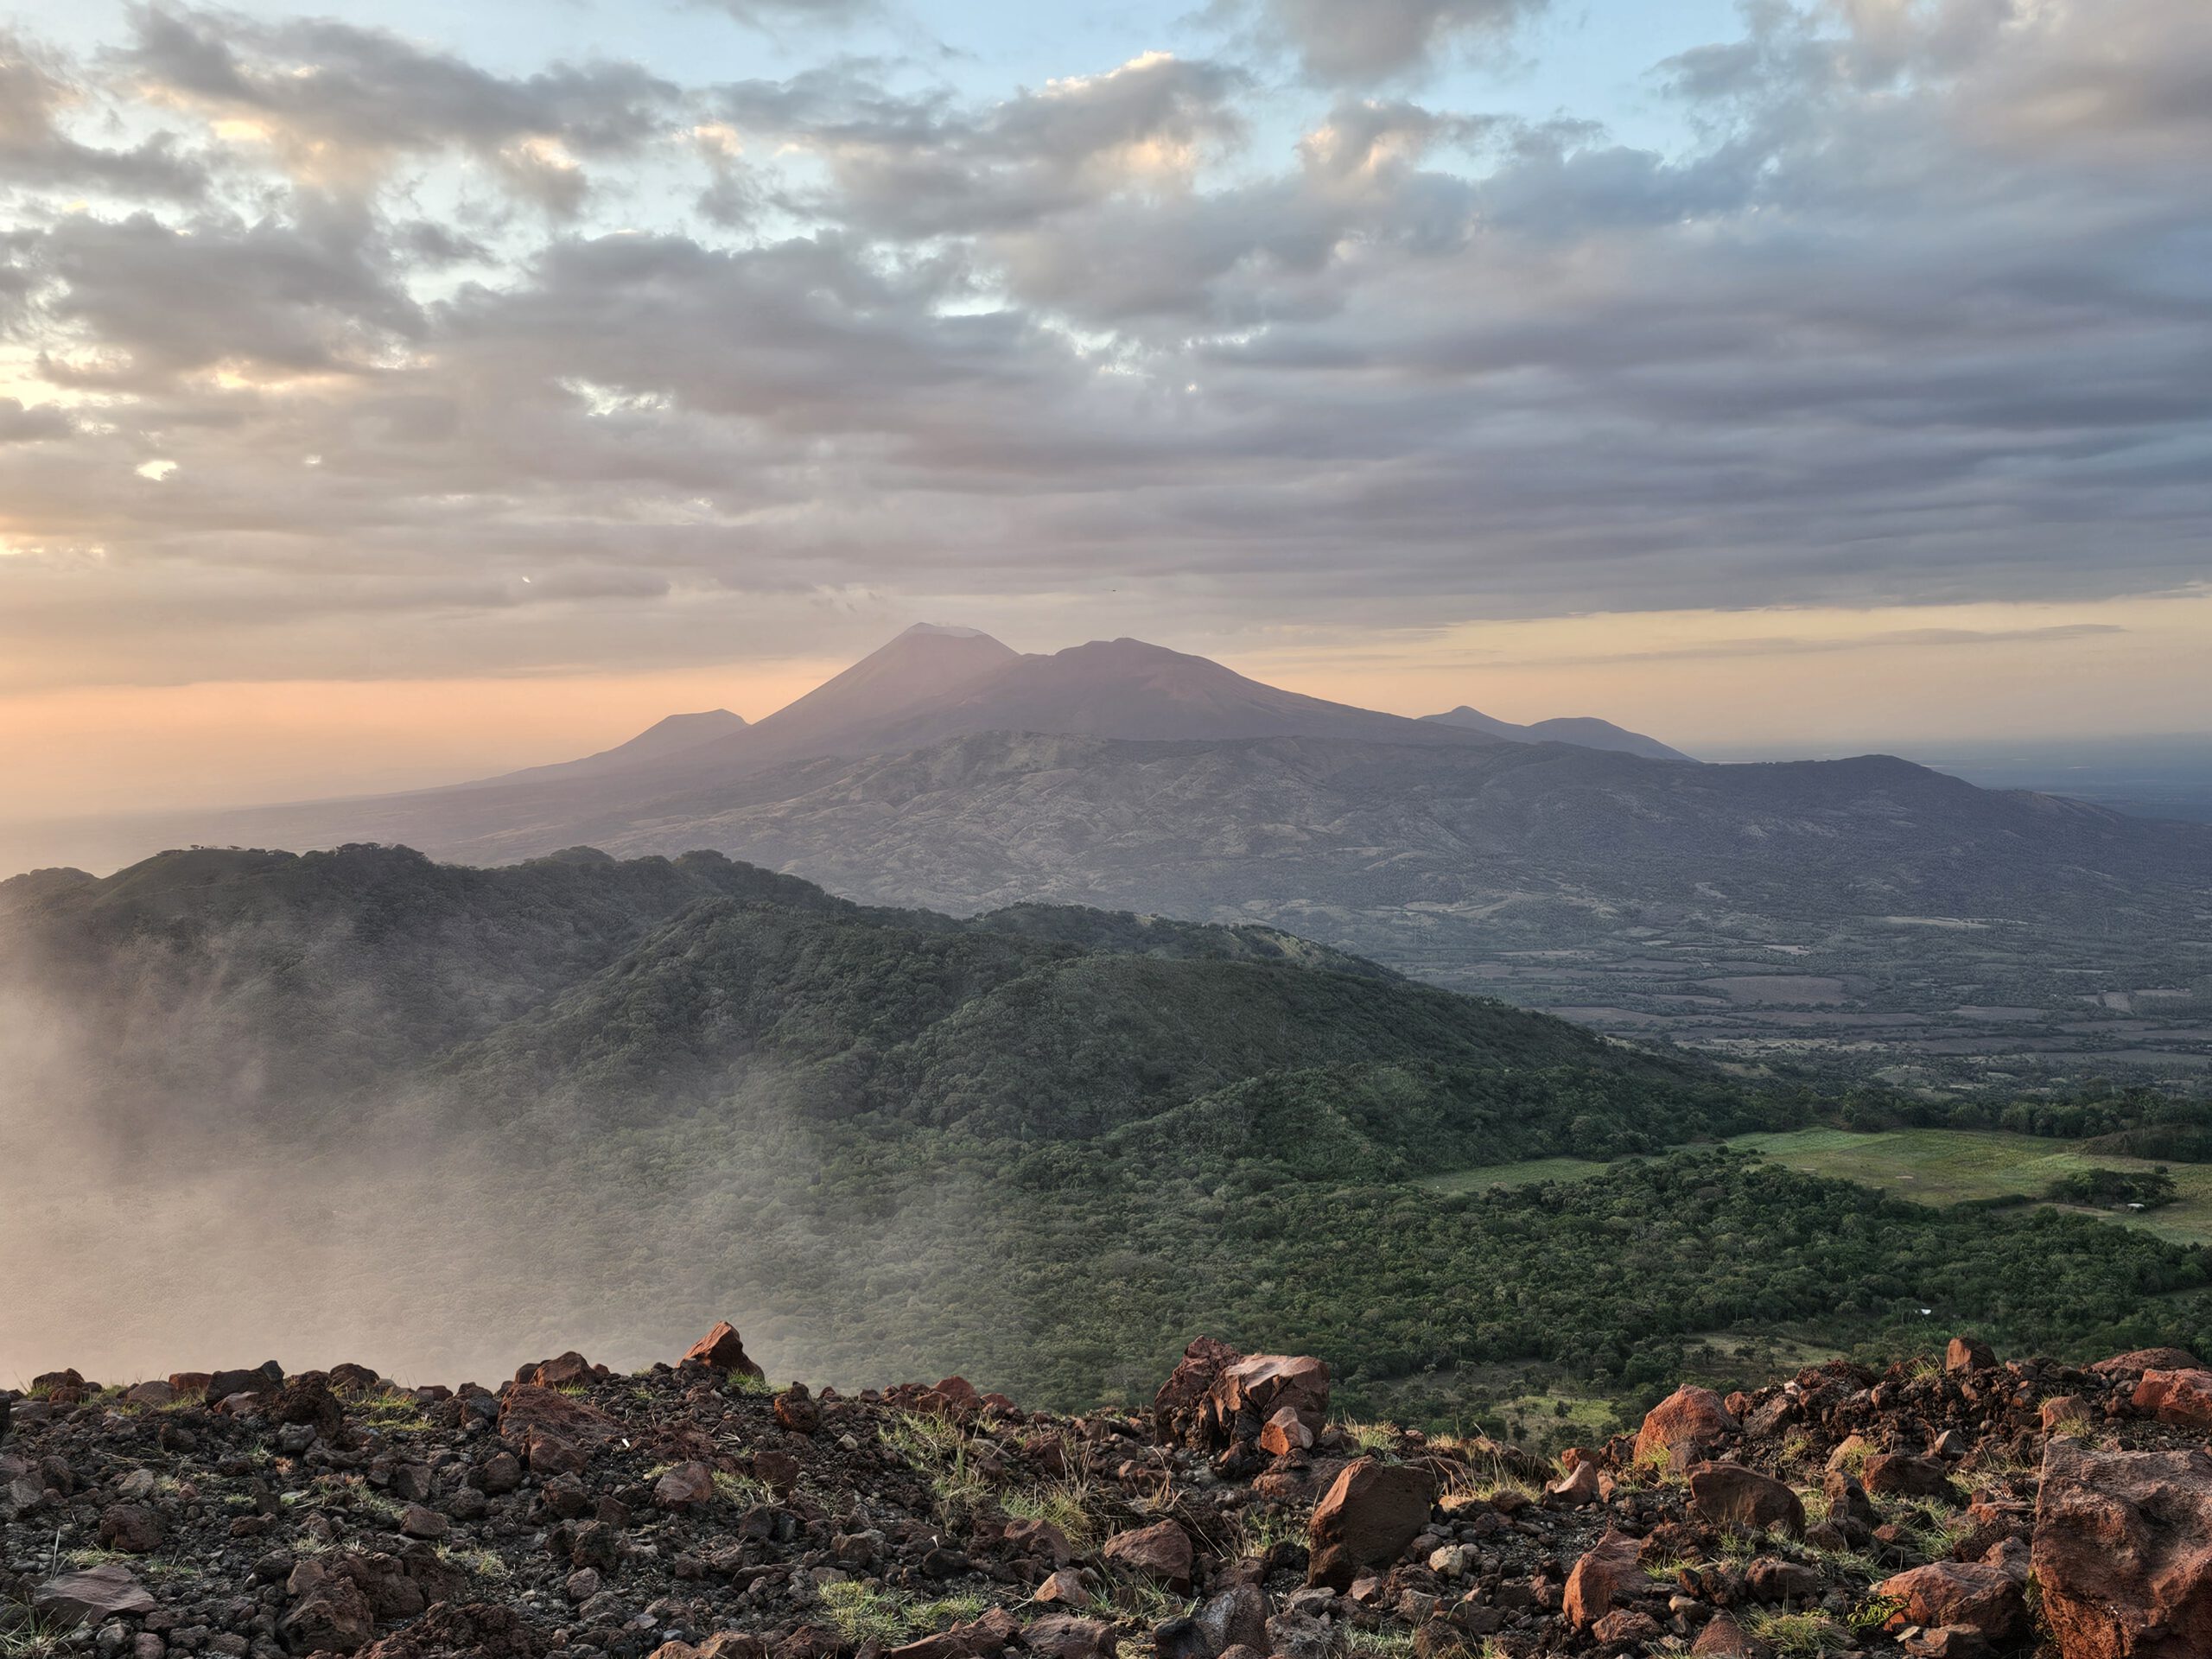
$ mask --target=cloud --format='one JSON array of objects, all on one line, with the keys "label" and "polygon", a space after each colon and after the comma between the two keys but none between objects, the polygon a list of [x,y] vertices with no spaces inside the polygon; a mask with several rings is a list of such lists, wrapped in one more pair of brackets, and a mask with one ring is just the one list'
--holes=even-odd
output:
[{"label": "cloud", "polygon": [[1009,231],[1126,194],[1179,194],[1210,153],[1228,148],[1241,136],[1243,123],[1230,101],[1248,82],[1243,71],[1150,52],[1101,74],[1068,77],[978,111],[957,108],[944,99],[891,97],[852,68],[810,73],[785,83],[748,83],[725,88],[717,98],[720,116],[733,130],[802,148],[819,156],[830,172],[830,190],[810,206],[874,234],[911,238]]},{"label": "cloud", "polygon": [[330,21],[259,22],[238,14],[143,5],[134,13],[137,41],[120,58],[149,98],[199,111],[237,143],[264,143],[292,176],[322,188],[362,188],[378,181],[397,158],[451,149],[469,152],[519,195],[556,213],[573,213],[586,187],[580,159],[632,154],[664,131],[678,89],[630,63],[560,64],[526,78],[501,77],[391,34]]},{"label": "cloud", "polygon": [[49,406],[27,407],[18,399],[0,397],[0,444],[33,443],[65,437],[73,431],[73,424],[62,411]]},{"label": "cloud", "polygon": [[0,188],[95,189],[118,195],[191,199],[202,194],[207,178],[200,163],[180,153],[172,137],[156,134],[127,150],[92,147],[69,136],[63,128],[67,113],[83,95],[58,56],[41,50],[19,34],[0,27]]},{"label": "cloud", "polygon": [[383,251],[364,221],[350,214],[310,215],[291,224],[203,214],[180,228],[143,213],[112,221],[79,214],[62,219],[33,244],[30,269],[47,282],[44,373],[56,384],[108,389],[147,385],[185,372],[224,367],[263,376],[366,372],[423,333],[423,315],[394,279]]},{"label": "cloud", "polygon": [[738,22],[766,32],[775,33],[794,26],[841,28],[887,14],[881,0],[694,0],[697,3],[727,14]]},{"label": "cloud", "polygon": [[[713,660],[761,617],[1028,604],[1055,621],[1106,592],[1149,596],[1196,628],[1251,618],[1395,627],[1420,620],[1683,607],[2082,599],[2165,590],[2200,575],[2212,494],[2212,251],[2200,205],[2202,109],[2177,91],[2212,70],[2212,28],[2180,0],[1880,5],[1756,9],[1741,34],[1655,67],[1687,136],[1668,153],[1624,143],[1583,111],[1539,121],[1391,95],[1284,89],[1255,62],[1141,52],[991,97],[931,82],[916,66],[830,59],[788,79],[681,83],[618,62],[502,74],[374,30],[156,10],[116,53],[64,74],[48,60],[5,141],[29,156],[110,111],[126,156],[181,110],[205,127],[203,195],[114,201],[48,172],[0,202],[0,655],[70,672],[494,671],[586,660]],[[1424,40],[1475,39],[1478,14],[1437,9]]]},{"label": "cloud", "polygon": [[1547,0],[1258,0],[1262,33],[1284,41],[1297,54],[1308,77],[1322,84],[1365,86],[1423,70],[1443,51],[1471,41],[1497,41],[1546,7]]}]

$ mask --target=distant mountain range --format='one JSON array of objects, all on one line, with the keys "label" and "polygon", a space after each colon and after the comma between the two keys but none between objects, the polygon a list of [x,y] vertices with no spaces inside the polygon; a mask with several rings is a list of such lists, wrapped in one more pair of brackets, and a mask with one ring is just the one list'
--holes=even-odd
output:
[{"label": "distant mountain range", "polygon": [[1423,717],[1427,720],[1517,742],[1559,742],[1601,750],[1631,753],[1658,760],[1690,761],[1692,757],[1643,734],[1627,730],[1605,720],[1590,717],[1554,718],[1522,726],[1491,717],[1464,704],[1446,713]]},{"label": "distant mountain range", "polygon": [[1656,741],[1596,720],[1510,727],[1468,709],[1415,720],[1284,691],[1204,659],[1126,639],[1027,657],[974,630],[920,626],[758,723],[723,711],[677,716],[601,754],[471,784],[406,794],[90,825],[65,861],[103,868],[187,843],[308,849],[362,842],[409,844],[439,860],[497,866],[589,845],[621,855],[711,849],[806,877],[855,898],[968,913],[1031,900],[1070,901],[1203,920],[1266,922],[1410,972],[1637,1032],[1738,1005],[1805,998],[1841,1012],[1760,1016],[1794,1043],[1811,1033],[1847,1055],[1891,1041],[1908,1024],[1984,1007],[1994,1026],[1932,1032],[1961,1054],[2015,1043],[2020,1008],[2147,1007],[2145,988],[2183,1023],[2207,1018],[2189,988],[2212,970],[2212,830],[2140,820],[2052,796],[1986,790],[1891,757],[1764,765],[1699,765]]}]

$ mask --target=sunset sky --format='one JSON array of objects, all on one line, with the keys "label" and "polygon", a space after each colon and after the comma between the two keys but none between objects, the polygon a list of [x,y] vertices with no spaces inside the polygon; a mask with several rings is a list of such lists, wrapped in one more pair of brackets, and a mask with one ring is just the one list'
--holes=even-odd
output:
[{"label": "sunset sky", "polygon": [[982,626],[1024,651],[1134,633],[1302,690],[1419,715],[1467,702],[1508,719],[1597,713],[1686,747],[1815,753],[1972,737],[2207,731],[2212,721],[2212,10],[2200,0],[1230,0],[1039,4],[1032,0],[346,0],[312,10],[16,0],[0,21],[0,817],[276,798],[440,781],[601,748],[669,712],[724,705],[756,718],[918,619]]}]

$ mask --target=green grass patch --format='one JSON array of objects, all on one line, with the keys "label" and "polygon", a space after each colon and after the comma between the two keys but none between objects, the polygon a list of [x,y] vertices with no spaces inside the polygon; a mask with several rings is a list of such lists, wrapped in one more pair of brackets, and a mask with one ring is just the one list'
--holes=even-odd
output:
[{"label": "green grass patch", "polygon": [[[1891,1196],[1934,1205],[2014,1198],[2041,1205],[2052,1185],[2106,1169],[2147,1175],[2158,1166],[2150,1161],[2085,1152],[2075,1142],[1995,1131],[1904,1128],[1869,1134],[1828,1128],[1735,1136],[1729,1145],[1755,1151],[1792,1169],[1884,1188]],[[2181,1244],[2212,1243],[2212,1166],[2169,1165],[2177,1195],[2172,1204],[2142,1211],[2070,1206]]]}]

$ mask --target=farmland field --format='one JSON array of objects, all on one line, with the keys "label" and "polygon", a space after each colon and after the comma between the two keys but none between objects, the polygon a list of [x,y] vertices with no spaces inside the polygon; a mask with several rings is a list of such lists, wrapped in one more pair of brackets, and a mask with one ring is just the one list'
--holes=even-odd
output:
[{"label": "farmland field", "polygon": [[[1796,1170],[1882,1188],[1892,1196],[1937,1205],[2015,1195],[2038,1198],[2054,1179],[2087,1169],[2147,1170],[2158,1166],[2146,1160],[2086,1153],[2073,1142],[2000,1132],[1908,1128],[1865,1134],[1833,1128],[1739,1135],[1727,1143]],[[2181,1193],[2176,1203],[2152,1211],[2132,1212],[2073,1208],[2146,1230],[2177,1243],[2212,1243],[2212,1166],[2166,1165]],[[1434,1191],[1457,1192],[1593,1176],[1609,1166],[1603,1162],[1554,1158],[1455,1171],[1423,1183]]]}]

